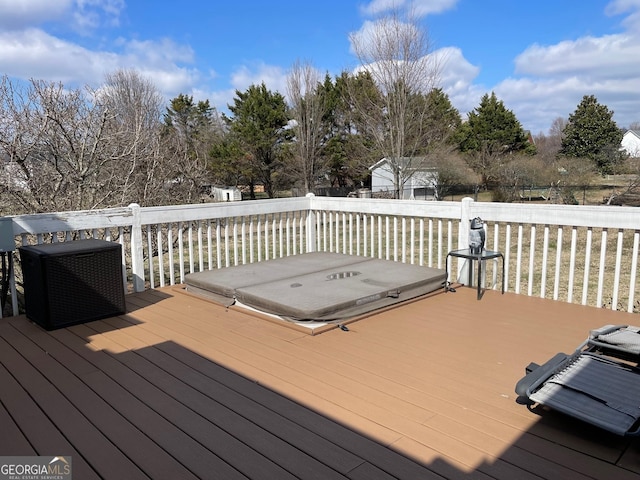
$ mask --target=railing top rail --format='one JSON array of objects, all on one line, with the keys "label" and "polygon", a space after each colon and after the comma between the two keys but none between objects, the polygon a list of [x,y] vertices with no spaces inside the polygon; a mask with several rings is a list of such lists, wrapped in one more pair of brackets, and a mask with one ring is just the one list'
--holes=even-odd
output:
[{"label": "railing top rail", "polygon": [[[378,215],[427,217],[460,220],[462,202],[444,201],[440,202],[412,200],[369,199],[309,196],[277,199],[236,202],[147,207],[139,208],[141,224],[165,223],[246,216],[308,210],[325,210]],[[487,221],[510,223],[571,226],[599,228],[640,229],[640,221],[637,207],[623,207],[551,205],[532,205],[483,202],[475,202],[468,200],[470,218],[478,216]],[[132,206],[126,207],[68,212],[61,212],[13,216],[14,235],[95,229],[99,228],[132,226],[134,214]]]},{"label": "railing top rail", "polygon": [[556,225],[582,227],[626,229],[640,230],[640,211],[637,207],[566,205],[552,204],[548,205],[540,204],[531,205],[482,202],[471,202],[471,217],[478,216],[487,221],[497,221],[507,223],[513,223],[547,225]]},{"label": "railing top rail", "polygon": [[14,235],[48,233],[55,232],[81,230],[87,230],[97,228],[131,226],[133,218],[132,208],[127,207],[115,208],[92,210],[21,215],[12,217],[13,221],[13,225]]},{"label": "railing top rail", "polygon": [[389,215],[425,217],[435,217],[451,219],[460,219],[460,202],[442,201],[438,202],[422,200],[369,199],[333,197],[311,197],[311,209],[318,210],[329,210],[346,212],[372,214]]},{"label": "railing top rail", "polygon": [[144,207],[140,208],[141,224],[178,222],[184,220],[199,220],[257,215],[304,210],[309,210],[309,200],[304,197],[261,200],[251,200],[239,202],[212,203],[151,207]]}]

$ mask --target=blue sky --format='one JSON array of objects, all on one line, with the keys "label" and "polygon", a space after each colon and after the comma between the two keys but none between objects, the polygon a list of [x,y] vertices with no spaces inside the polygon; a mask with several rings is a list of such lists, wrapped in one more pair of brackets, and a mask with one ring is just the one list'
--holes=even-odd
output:
[{"label": "blue sky", "polygon": [[293,0],[189,0],[184,2],[157,0],[0,0],[0,74],[16,79],[40,79],[64,82],[65,86],[99,86],[106,74],[120,68],[134,68],[150,78],[168,100],[183,92],[199,100],[206,99],[223,112],[236,93],[263,81],[269,89],[286,94],[286,74],[296,60],[312,63],[318,70],[335,75],[358,66],[348,38],[394,5],[403,9],[413,5],[433,45],[433,53],[446,58],[439,83],[463,116],[478,105],[482,95],[494,91],[528,130],[546,133],[556,117],[568,118],[585,95],[593,95],[615,112],[614,119],[621,128],[640,121],[640,0],[537,0],[533,2],[510,0],[325,0],[321,2]]}]

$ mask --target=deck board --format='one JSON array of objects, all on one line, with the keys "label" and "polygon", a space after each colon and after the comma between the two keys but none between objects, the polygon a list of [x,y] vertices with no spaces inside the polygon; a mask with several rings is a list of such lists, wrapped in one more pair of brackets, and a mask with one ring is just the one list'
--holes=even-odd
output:
[{"label": "deck board", "polygon": [[[128,418],[161,448],[183,465],[187,465],[197,478],[205,478],[213,471],[227,478],[248,478],[220,457],[226,452],[237,453],[229,447],[238,446],[234,437],[223,432],[214,425],[204,421],[193,412],[128,367],[120,358],[128,352],[115,354],[105,351],[87,353],[80,338],[66,338],[65,343],[70,345],[88,361],[99,367],[106,377],[98,380],[92,376],[85,379],[97,392],[119,411]],[[76,325],[75,330],[93,334],[93,330]],[[252,464],[261,465],[258,461],[254,460]],[[75,336],[70,331],[66,337]],[[245,452],[248,458],[252,458],[249,452]],[[180,420],[175,422],[177,416]]]},{"label": "deck board", "polygon": [[530,361],[543,362],[559,351],[571,352],[593,328],[612,323],[640,323],[635,315],[489,291],[477,302],[474,289],[460,287],[456,293],[441,293],[378,312],[348,325],[349,331],[334,329],[315,336],[234,307],[225,308],[187,293],[181,287],[168,287],[127,296],[126,315],[47,332],[21,316],[0,321],[0,428],[8,434],[0,440],[0,454],[69,454],[77,478],[210,478],[213,471],[221,478],[349,478],[354,479],[421,478],[500,479],[525,478],[636,478],[640,471],[639,440],[617,437],[554,412],[533,412],[517,402],[513,387]]},{"label": "deck board", "polygon": [[[11,328],[2,328],[1,336],[17,350],[3,349],[0,353],[0,360],[5,366],[10,365],[12,375],[17,378],[25,392],[31,397],[38,400],[38,406],[47,418],[75,448],[83,459],[94,469],[100,471],[108,471],[116,478],[142,479],[146,477],[142,472],[120,449],[107,438],[105,432],[83,415],[82,410],[68,397],[75,398],[79,392],[73,390],[78,385],[71,385],[73,377],[60,372],[62,366],[49,358],[48,353]],[[72,452],[65,451],[51,454],[62,455],[72,455]],[[94,412],[102,413],[99,406]],[[81,475],[86,473],[81,470]]]},{"label": "deck board", "polygon": [[[153,425],[156,419],[149,419],[145,414],[146,406],[138,402],[120,385],[112,381],[104,372],[99,370],[68,347],[51,336],[39,331],[32,325],[21,325],[47,354],[65,364],[73,372],[73,376],[61,372],[47,378],[61,388],[69,401],[99,430],[141,470],[153,479],[165,475],[175,475],[180,478],[197,478],[182,464],[162,449],[162,443],[143,430],[149,425]],[[121,472],[112,472],[113,478],[123,474],[134,477],[134,468]],[[171,432],[162,432],[167,438]],[[165,443],[174,442],[169,437]]]}]

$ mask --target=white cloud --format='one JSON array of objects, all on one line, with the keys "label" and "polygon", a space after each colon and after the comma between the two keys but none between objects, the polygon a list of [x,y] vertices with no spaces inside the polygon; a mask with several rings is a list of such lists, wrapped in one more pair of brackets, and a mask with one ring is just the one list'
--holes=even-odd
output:
[{"label": "white cloud", "polygon": [[193,63],[194,59],[194,53],[192,48],[187,45],[181,45],[168,38],[164,38],[157,41],[149,40],[132,40],[128,41],[121,39],[121,43],[123,47],[124,57],[132,61],[140,61],[145,65],[151,65],[160,66],[173,63]]},{"label": "white cloud", "polygon": [[459,112],[464,121],[468,113],[478,106],[481,98],[487,92],[485,87],[474,82],[480,70],[465,59],[460,49],[453,47],[447,47],[434,52],[443,59],[440,77],[440,86],[447,95],[452,104]]},{"label": "white cloud", "polygon": [[372,0],[369,4],[362,6],[361,11],[366,15],[373,16],[386,13],[397,9],[410,11],[419,17],[422,17],[431,14],[440,13],[453,7],[460,0]]},{"label": "white cloud", "polygon": [[427,15],[441,13],[452,8],[457,4],[459,0],[414,0],[412,4],[415,14],[419,16],[425,16]]},{"label": "white cloud", "polygon": [[[595,95],[599,102],[615,112],[614,119],[621,128],[640,120],[640,99],[637,87],[640,83],[640,66],[635,59],[640,58],[640,36],[627,32],[597,37],[588,36],[547,46],[532,45],[515,58],[515,73],[522,77],[506,79],[495,87],[496,94],[509,104],[523,124],[535,132],[546,132],[555,118],[567,118],[575,109],[584,95]],[[615,1],[609,6],[626,11],[630,8],[640,9],[640,0]],[[638,14],[635,9],[630,16],[625,18],[625,24],[629,24],[628,20]]]},{"label": "white cloud", "polygon": [[157,88],[169,99],[180,93],[191,91],[201,79],[201,73],[195,68],[190,68],[195,56],[191,46],[179,44],[170,39],[148,40],[135,40],[120,38],[111,42],[109,49],[92,49],[47,33],[39,27],[42,23],[55,22],[84,34],[101,27],[118,25],[120,15],[125,6],[125,0],[0,0],[0,72],[11,77],[61,82],[70,87],[88,85],[97,88],[104,80],[105,74],[123,68],[135,69],[152,80]]},{"label": "white cloud", "polygon": [[125,0],[75,0],[78,7],[81,11],[85,11],[95,9],[103,11],[107,14],[111,16],[118,16],[125,6]]},{"label": "white cloud", "polygon": [[359,30],[355,32],[351,32],[349,35],[349,43],[350,47],[349,50],[351,54],[356,54],[354,46],[354,42],[362,43],[366,42],[371,44],[375,31],[375,23],[371,21],[367,20],[362,25]]},{"label": "white cloud", "polygon": [[15,31],[38,26],[45,22],[60,22],[66,24],[79,31],[86,32],[94,29],[103,24],[114,25],[118,23],[120,14],[125,6],[124,0],[0,0],[0,31],[5,30]]},{"label": "white cloud", "polygon": [[466,113],[476,107],[479,100],[482,94],[480,88],[473,83],[478,74],[480,69],[467,61],[464,57],[461,50],[456,47],[448,47],[437,50],[433,53],[438,59],[438,63],[440,66],[440,86],[449,97],[451,101],[462,113]]},{"label": "white cloud", "polygon": [[70,9],[75,0],[0,0],[0,30],[19,30],[31,26],[38,25],[46,21],[56,21],[62,19],[65,13]]},{"label": "white cloud", "polygon": [[35,28],[31,28],[20,32],[10,32],[0,33],[0,43],[4,46],[0,51],[0,70],[10,76],[50,80],[80,82],[84,81],[93,83],[96,78],[100,78],[108,71],[117,65],[117,55],[106,52],[93,52],[72,43],[61,40]]},{"label": "white cloud", "polygon": [[93,51],[67,41],[61,40],[35,28],[31,28],[20,32],[10,32],[0,33],[0,43],[3,47],[0,51],[0,71],[14,77],[42,79],[78,85],[83,84],[98,86],[104,79],[105,74],[121,68],[131,68],[150,78],[158,88],[169,97],[188,90],[200,79],[199,71],[183,66],[193,61],[193,52],[190,47],[179,45],[168,39],[157,41],[129,41],[121,40],[118,45],[121,51]]},{"label": "white cloud", "polygon": [[119,24],[119,17],[121,12],[125,6],[125,0],[75,0],[76,6],[73,12],[72,17],[74,21],[74,27],[82,32],[85,32],[93,30],[104,24],[111,26],[115,26]]},{"label": "white cloud", "polygon": [[547,133],[553,121],[559,117],[565,119],[574,112],[584,95],[595,95],[599,103],[605,105],[614,112],[614,119],[619,127],[628,127],[632,122],[640,120],[640,101],[637,94],[637,86],[640,78],[624,79],[607,79],[596,82],[577,76],[568,76],[563,78],[541,79],[522,78],[518,79],[511,78],[505,80],[495,87],[494,91],[508,109],[513,110],[525,129],[530,129],[534,133]]},{"label": "white cloud", "polygon": [[235,89],[231,89],[211,91],[206,89],[194,88],[189,94],[193,96],[195,101],[209,100],[211,106],[216,108],[217,112],[221,115],[223,113],[229,115],[229,112],[227,106],[233,104],[233,99],[235,96]]},{"label": "white cloud", "polygon": [[[595,95],[599,102],[614,112],[614,119],[620,128],[640,120],[640,97],[637,92],[640,81],[640,64],[636,61],[640,56],[640,0],[616,0],[609,3],[606,10],[609,15],[627,14],[622,20],[622,25],[628,28],[622,33],[599,36],[585,36],[551,45],[532,44],[514,59],[515,75],[487,88],[472,84],[471,67],[460,52],[450,55],[449,75],[445,79],[445,88],[453,103],[463,114],[478,106],[481,95],[494,91],[507,108],[514,112],[525,128],[535,133],[546,132],[557,117],[566,118],[574,112],[584,95]],[[452,87],[454,79],[458,88]]]},{"label": "white cloud", "polygon": [[[215,107],[219,113],[224,113],[229,114],[227,106],[233,104],[233,100],[236,95],[236,90],[243,92],[247,90],[251,85],[259,85],[264,82],[266,86],[270,91],[279,93],[285,96],[287,81],[287,73],[282,67],[261,63],[254,63],[256,64],[238,66],[235,71],[231,73],[229,81],[231,88],[221,89],[216,90],[203,86],[194,79],[189,88],[185,88],[182,92],[193,96],[195,101],[205,100],[209,100],[211,106]],[[210,71],[209,79],[217,79],[219,76],[218,72]]]},{"label": "white cloud", "polygon": [[[463,51],[456,47],[443,48],[433,53],[443,60],[440,85],[463,116],[478,106],[482,95],[494,91],[507,108],[514,112],[525,128],[535,133],[547,132],[553,120],[559,117],[566,118],[574,111],[584,95],[595,95],[599,102],[615,112],[614,119],[621,128],[640,120],[640,97],[637,92],[640,81],[640,64],[637,60],[640,56],[640,0],[611,0],[603,12],[610,16],[621,16],[622,32],[603,36],[586,36],[549,45],[532,44],[515,58],[513,76],[493,85],[480,85],[475,82],[481,70],[466,59]],[[392,10],[407,11],[412,7],[414,14],[421,16],[438,13],[455,7],[457,0],[372,0],[361,9],[364,14],[372,16],[382,15]],[[354,35],[361,42],[365,41],[376,24],[368,19]]]},{"label": "white cloud", "polygon": [[233,88],[238,90],[243,91],[252,85],[258,85],[264,82],[268,89],[272,91],[277,91],[284,95],[287,83],[287,73],[282,67],[258,63],[251,67],[244,65],[238,68],[231,76],[231,84]]},{"label": "white cloud", "polygon": [[361,11],[366,15],[375,15],[389,11],[393,10],[394,8],[398,8],[404,4],[404,0],[372,0],[370,3],[361,7]]},{"label": "white cloud", "polygon": [[129,65],[128,68],[134,68],[144,76],[150,79],[163,95],[168,99],[172,98],[181,93],[186,93],[192,91],[193,85],[197,84],[200,78],[198,70],[181,67],[174,65],[168,65],[164,68],[160,69],[143,66],[139,66]]},{"label": "white cloud", "polygon": [[528,48],[515,59],[516,73],[544,77],[581,75],[594,80],[605,78],[636,76],[640,73],[636,63],[630,59],[640,58],[640,39],[631,35],[619,34],[599,37],[583,37],[573,41],[564,41],[555,45],[547,46],[534,45]]},{"label": "white cloud", "polygon": [[583,96],[580,92],[584,92],[585,83],[576,77],[569,77],[561,81],[533,79],[507,79],[496,86],[494,90],[498,98],[503,101],[506,107],[514,112],[525,128],[531,130],[533,134],[546,133],[554,119],[559,117],[566,118],[574,111]]},{"label": "white cloud", "polygon": [[622,24],[631,32],[640,33],[640,0],[612,0],[607,6],[605,10],[606,14],[611,16],[618,15],[630,12],[628,16],[623,20]]}]

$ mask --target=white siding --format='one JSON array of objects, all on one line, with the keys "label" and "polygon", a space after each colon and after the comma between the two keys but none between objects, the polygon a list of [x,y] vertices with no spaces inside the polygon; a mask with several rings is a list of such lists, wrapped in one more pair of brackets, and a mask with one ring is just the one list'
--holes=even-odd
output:
[{"label": "white siding", "polygon": [[[435,199],[433,195],[433,191],[435,187],[435,177],[432,169],[416,170],[411,177],[407,179],[401,189],[400,199]],[[371,168],[372,183],[371,192],[394,192],[394,177],[392,169],[385,158]]]},{"label": "white siding", "polygon": [[640,157],[640,133],[632,130],[628,130],[624,135],[621,144],[621,148],[627,152],[630,156],[635,157]]}]

